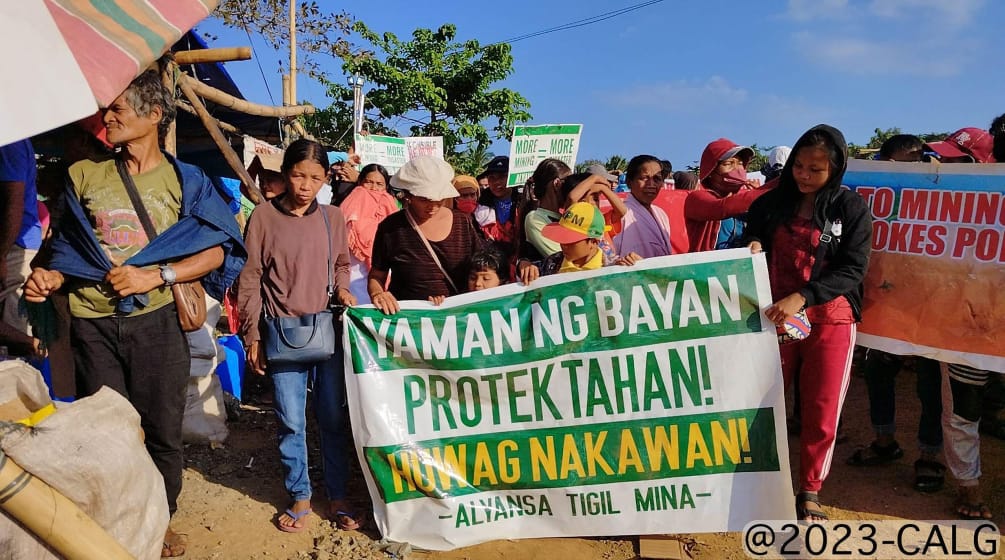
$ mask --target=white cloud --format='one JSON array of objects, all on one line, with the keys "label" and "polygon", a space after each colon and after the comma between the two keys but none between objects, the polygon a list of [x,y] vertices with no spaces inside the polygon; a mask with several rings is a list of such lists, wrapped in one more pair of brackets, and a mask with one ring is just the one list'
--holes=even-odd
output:
[{"label": "white cloud", "polygon": [[815,19],[829,19],[842,18],[848,14],[848,0],[789,0],[788,5],[787,16],[792,19],[799,21],[807,21]]},{"label": "white cloud", "polygon": [[703,82],[699,81],[678,80],[670,82],[641,84],[613,92],[603,92],[599,95],[606,101],[615,105],[658,109],[665,112],[691,112],[698,108],[715,108],[735,106],[744,103],[749,95],[745,89],[732,87],[723,77],[713,76]]},{"label": "white cloud", "polygon": [[917,19],[926,20],[937,25],[955,28],[963,27],[973,22],[977,14],[984,6],[986,0],[873,0],[869,6],[869,12],[880,17],[896,19]]},{"label": "white cloud", "polygon": [[974,59],[979,49],[977,43],[970,41],[927,38],[919,42],[895,40],[884,40],[855,37],[827,37],[800,31],[793,36],[796,50],[816,64],[846,73],[860,75],[907,75],[937,77],[948,77],[960,74],[965,68],[966,61]]}]

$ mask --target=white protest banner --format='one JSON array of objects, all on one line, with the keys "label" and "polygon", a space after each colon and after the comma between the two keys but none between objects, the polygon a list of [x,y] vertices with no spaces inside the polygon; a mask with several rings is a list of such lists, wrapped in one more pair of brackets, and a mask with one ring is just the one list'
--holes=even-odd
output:
[{"label": "white protest banner", "polygon": [[636,265],[543,277],[528,286],[514,284],[453,297],[437,308],[425,302],[401,302],[401,311],[389,317],[368,305],[346,311],[344,341],[348,399],[356,445],[380,530],[386,538],[440,551],[500,538],[626,535],[738,531],[751,520],[795,518],[786,442],[783,385],[775,330],[759,310],[771,304],[765,257],[740,249],[649,259]]},{"label": "white protest banner", "polygon": [[409,160],[419,156],[433,156],[444,160],[444,154],[443,137],[436,137],[406,137],[405,142],[407,149]]},{"label": "white protest banner", "polygon": [[576,124],[515,126],[510,149],[509,174],[507,180],[507,187],[522,186],[531,175],[542,160],[549,158],[556,158],[574,168],[578,151],[582,125]]},{"label": "white protest banner", "polygon": [[243,161],[245,168],[249,167],[254,159],[258,155],[263,155],[282,154],[283,150],[264,141],[245,134],[243,137]]},{"label": "white protest banner", "polygon": [[872,253],[864,290],[863,319],[857,343],[896,354],[918,355],[1005,373],[1005,300],[997,296],[1005,291],[1005,165],[879,162],[850,160],[843,184],[861,195],[869,205],[873,220]]},{"label": "white protest banner", "polygon": [[355,138],[355,153],[361,157],[361,166],[374,163],[384,166],[390,174],[393,174],[409,160],[405,138],[374,135],[370,134],[364,135],[356,133]]}]

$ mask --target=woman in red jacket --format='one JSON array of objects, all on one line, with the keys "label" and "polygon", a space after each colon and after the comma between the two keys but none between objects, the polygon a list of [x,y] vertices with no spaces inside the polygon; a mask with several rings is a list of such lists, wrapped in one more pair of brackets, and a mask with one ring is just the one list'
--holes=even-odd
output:
[{"label": "woman in red jacket", "polygon": [[827,519],[817,495],[831,465],[838,419],[850,379],[850,365],[855,342],[856,323],[861,320],[862,288],[871,249],[872,224],[870,211],[861,196],[840,187],[847,161],[847,146],[841,131],[826,125],[818,125],[803,135],[795,145],[779,179],[778,187],[756,200],[750,207],[745,238],[753,253],[765,251],[774,303],[764,311],[765,316],[776,325],[783,325],[803,309],[812,329],[804,339],[782,344],[780,350],[783,374],[786,385],[797,375],[800,383],[801,430],[800,441],[800,491],[795,499],[799,519],[812,521]]},{"label": "woman in red jacket", "polygon": [[756,188],[755,184],[747,180],[747,167],[754,154],[753,150],[725,138],[720,138],[707,145],[701,156],[699,172],[700,186],[688,194],[684,204],[684,211],[690,244],[690,252],[695,252],[736,247],[741,240],[744,230],[744,217],[752,202],[771,188],[772,182],[764,188]]}]

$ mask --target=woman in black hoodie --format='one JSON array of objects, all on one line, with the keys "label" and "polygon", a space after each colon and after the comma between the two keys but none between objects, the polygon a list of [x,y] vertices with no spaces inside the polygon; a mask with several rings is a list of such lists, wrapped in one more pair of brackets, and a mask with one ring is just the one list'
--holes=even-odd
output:
[{"label": "woman in black hoodie", "polygon": [[872,224],[869,208],[860,196],[842,187],[841,183],[847,164],[847,145],[841,131],[826,125],[818,125],[805,133],[795,145],[782,171],[777,188],[756,200],[750,207],[745,237],[752,252],[766,252],[774,303],[765,310],[766,317],[780,327],[803,309],[812,329],[806,338],[780,346],[783,375],[787,386],[795,376],[799,377],[801,417],[800,491],[796,497],[796,507],[800,520],[827,520],[817,494],[830,469],[838,420],[849,382],[851,358],[855,343],[856,323],[861,320],[862,288],[871,249]]}]

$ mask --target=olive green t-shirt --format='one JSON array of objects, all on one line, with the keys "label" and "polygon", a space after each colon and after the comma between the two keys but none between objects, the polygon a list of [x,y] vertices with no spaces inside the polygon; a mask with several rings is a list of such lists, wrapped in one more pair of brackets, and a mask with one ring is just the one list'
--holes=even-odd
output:
[{"label": "olive green t-shirt", "polygon": [[[114,160],[99,162],[85,160],[71,165],[69,172],[72,183],[101,247],[114,265],[119,266],[142,249],[149,241],[116,168]],[[132,177],[158,234],[177,222],[181,210],[182,189],[173,166],[165,159],[161,164],[150,170]],[[76,281],[71,284],[69,301],[71,316],[83,318],[105,317],[115,313],[117,299],[109,284],[102,282]],[[162,286],[148,293],[149,302],[145,307],[136,309],[131,315],[138,315],[154,311],[172,302],[173,298],[170,288]]]}]

